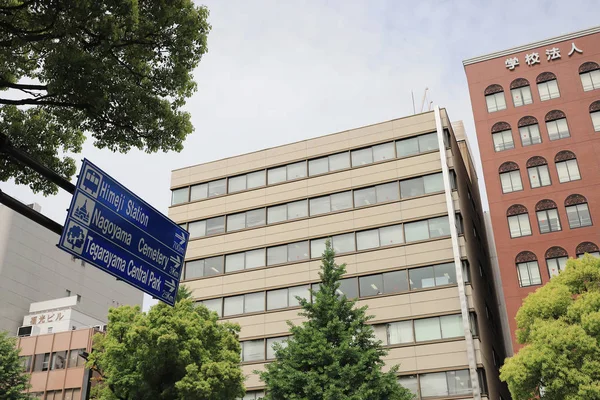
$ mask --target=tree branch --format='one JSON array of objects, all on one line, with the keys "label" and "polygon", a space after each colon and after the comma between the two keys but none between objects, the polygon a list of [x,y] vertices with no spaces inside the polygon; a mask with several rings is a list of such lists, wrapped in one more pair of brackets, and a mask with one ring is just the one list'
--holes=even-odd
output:
[{"label": "tree branch", "polygon": [[0,79],[0,88],[10,88],[22,90],[36,90],[45,91],[49,90],[47,85],[24,84],[17,83],[13,83],[3,79]]},{"label": "tree branch", "polygon": [[89,109],[91,106],[88,104],[71,103],[67,102],[55,101],[41,101],[40,102],[41,98],[27,99],[18,100],[6,99],[0,98],[0,104],[11,105],[42,105],[64,107],[69,107],[79,109]]}]

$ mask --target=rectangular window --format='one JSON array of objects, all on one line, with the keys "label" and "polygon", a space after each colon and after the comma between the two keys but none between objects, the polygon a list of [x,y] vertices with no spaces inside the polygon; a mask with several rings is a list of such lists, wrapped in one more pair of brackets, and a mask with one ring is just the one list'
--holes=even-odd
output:
[{"label": "rectangular window", "polygon": [[356,278],[347,278],[340,281],[340,286],[336,291],[339,296],[345,295],[348,299],[359,298],[358,279]]},{"label": "rectangular window", "polygon": [[175,205],[185,203],[189,201],[189,187],[183,187],[185,188],[181,188],[172,190],[172,203],[170,204]]},{"label": "rectangular window", "polygon": [[302,242],[298,242],[287,245],[288,260],[286,261],[291,262],[309,259],[309,243],[307,240]]},{"label": "rectangular window", "polygon": [[270,185],[283,182],[286,181],[286,168],[287,167],[283,166],[282,167],[272,168],[267,171],[268,183]]},{"label": "rectangular window", "polygon": [[444,185],[442,172],[437,174],[429,175],[423,177],[425,193],[432,193],[444,191]]},{"label": "rectangular window", "polygon": [[248,313],[259,312],[264,311],[265,307],[265,292],[258,292],[256,293],[252,293],[244,295],[244,313]]},{"label": "rectangular window", "polygon": [[242,361],[244,362],[264,360],[265,358],[265,343],[264,339],[259,339],[257,340],[253,340],[245,341],[241,342],[242,348]]},{"label": "rectangular window", "polygon": [[19,357],[19,361],[24,372],[28,373],[31,372],[31,368],[33,363],[33,357],[34,356],[31,355],[27,356],[21,356]]},{"label": "rectangular window", "polygon": [[511,130],[506,130],[498,132],[492,134],[494,146],[496,152],[512,149],[514,148],[514,143]]},{"label": "rectangular window", "polygon": [[331,212],[330,196],[326,196],[322,197],[316,198],[309,200],[310,214],[311,216],[318,215]]},{"label": "rectangular window", "polygon": [[265,266],[265,253],[266,253],[265,249],[258,249],[245,252],[245,269],[257,268]]},{"label": "rectangular window", "polygon": [[412,321],[401,321],[403,322],[398,322],[387,324],[387,344],[396,344],[411,343],[414,341],[413,332],[413,326]]},{"label": "rectangular window", "polygon": [[354,201],[355,207],[359,207],[364,206],[376,204],[377,200],[376,191],[375,187],[371,187],[363,189],[354,190]]},{"label": "rectangular window", "polygon": [[377,228],[372,230],[357,232],[356,235],[357,247],[359,251],[374,248],[380,247],[379,238],[379,232]]},{"label": "rectangular window", "polygon": [[401,271],[397,271],[385,273],[383,274],[384,292],[386,294],[397,293],[407,291],[409,290],[408,271],[405,270]]},{"label": "rectangular window", "polygon": [[375,187],[376,193],[377,203],[387,202],[394,201],[399,199],[399,195],[398,182],[393,182],[385,184],[378,185]]},{"label": "rectangular window", "polygon": [[220,217],[211,218],[206,220],[206,235],[218,234],[224,232],[225,224],[225,220],[224,216],[220,216]]},{"label": "rectangular window", "polygon": [[232,193],[240,191],[243,191],[247,189],[247,182],[246,175],[239,175],[241,176],[232,177],[228,179],[228,193]]},{"label": "rectangular window", "polygon": [[395,150],[393,141],[388,143],[385,143],[373,146],[373,158],[374,162],[377,162],[396,158],[395,157]]},{"label": "rectangular window", "polygon": [[264,208],[252,210],[246,212],[246,227],[249,228],[258,226],[262,226],[266,224],[266,212]]},{"label": "rectangular window", "polygon": [[321,258],[324,252],[326,247],[325,244],[326,238],[321,238],[323,239],[314,239],[310,241],[310,244],[311,258]]},{"label": "rectangular window", "polygon": [[351,252],[353,252],[356,250],[355,245],[355,237],[354,233],[349,233],[347,234],[337,235],[332,237],[332,246],[336,254]]},{"label": "rectangular window", "polygon": [[580,76],[584,92],[585,91],[589,91],[594,90],[600,88],[600,70],[598,69],[589,72],[581,73]]},{"label": "rectangular window", "polygon": [[600,111],[596,111],[591,113],[590,114],[592,121],[594,129],[594,131],[599,132],[600,132]]},{"label": "rectangular window", "polygon": [[577,204],[579,205],[570,206],[566,207],[566,210],[570,228],[573,229],[592,225],[591,217],[588,206],[587,204]]},{"label": "rectangular window", "polygon": [[244,397],[238,400],[257,400],[261,399],[265,396],[265,392],[263,391],[248,391]]},{"label": "rectangular window", "polygon": [[538,84],[538,88],[541,101],[544,101],[560,97],[560,94],[557,82],[557,80],[552,80],[545,82]]},{"label": "rectangular window", "polygon": [[343,210],[353,208],[352,195],[351,191],[350,191],[330,195],[331,201],[331,211],[336,211]]},{"label": "rectangular window", "polygon": [[456,273],[454,263],[444,263],[446,264],[441,264],[433,266],[434,270],[435,286],[440,286],[452,284],[457,284]]},{"label": "rectangular window", "polygon": [[267,213],[267,218],[268,224],[272,224],[280,222],[287,220],[287,204],[269,207],[268,206]]},{"label": "rectangular window", "polygon": [[221,274],[223,273],[224,261],[224,256],[215,256],[217,257],[206,258],[204,261],[204,276],[209,276]]},{"label": "rectangular window", "polygon": [[558,275],[559,273],[565,269],[568,258],[569,257],[560,257],[556,258],[552,258],[546,259],[549,275],[551,277]]},{"label": "rectangular window", "polygon": [[548,133],[550,140],[556,140],[570,137],[569,131],[566,118],[562,118],[560,119],[554,120],[546,122]]},{"label": "rectangular window", "polygon": [[455,315],[443,316],[440,317],[440,322],[442,334],[442,338],[446,339],[449,338],[460,337],[464,337],[464,332],[462,324],[462,316],[459,314]]},{"label": "rectangular window", "polygon": [[303,161],[287,165],[286,168],[287,176],[287,180],[293,180],[303,178],[307,176],[307,170],[306,161]]},{"label": "rectangular window", "polygon": [[310,291],[310,285],[304,285],[300,286],[292,287],[288,289],[288,298],[287,303],[289,307],[295,307],[301,305],[297,297],[301,298],[305,300],[310,300],[311,296]]},{"label": "rectangular window", "polygon": [[438,397],[447,396],[450,394],[449,392],[447,379],[446,372],[440,372],[436,373],[431,373],[423,374],[419,376],[421,395],[423,397]]},{"label": "rectangular window", "polygon": [[429,225],[429,234],[431,238],[446,236],[450,235],[450,228],[447,215],[442,217],[432,218],[427,221]]},{"label": "rectangular window", "polygon": [[[218,298],[216,299],[212,299],[201,301],[200,303],[204,305],[207,309],[211,311],[216,312],[219,318],[222,317],[223,298]],[[240,314],[244,308],[240,308]]]},{"label": "rectangular window", "polygon": [[302,218],[308,216],[308,200],[302,200],[300,201],[292,202],[287,204],[287,219],[289,220],[293,219]]},{"label": "rectangular window", "polygon": [[522,144],[524,147],[529,145],[538,144],[542,142],[538,124],[529,125],[525,126],[519,128],[520,135]]},{"label": "rectangular window", "polygon": [[239,214],[235,214],[229,215],[227,217],[227,231],[230,232],[243,229],[246,227],[246,213],[237,213]]},{"label": "rectangular window", "polygon": [[85,351],[85,349],[73,349],[69,351],[68,368],[70,368],[81,367],[85,365],[86,361],[83,357],[81,357]]},{"label": "rectangular window", "polygon": [[521,214],[508,217],[508,221],[510,233],[511,238],[515,238],[524,236],[528,236],[532,234],[531,228],[527,212],[526,214]]},{"label": "rectangular window", "polygon": [[523,187],[519,170],[515,170],[517,171],[512,171],[500,174],[500,177],[502,188],[503,193],[508,193],[523,190]]},{"label": "rectangular window", "polygon": [[212,197],[226,194],[226,179],[223,179],[214,181],[208,183],[208,197]]},{"label": "rectangular window", "polygon": [[247,174],[247,189],[251,189],[264,186],[266,185],[266,171],[264,170],[254,172],[250,173]]},{"label": "rectangular window", "polygon": [[242,314],[244,313],[244,295],[230,297],[224,298],[224,313],[223,311],[224,316],[228,316]]},{"label": "rectangular window", "polygon": [[438,316],[433,318],[429,318],[414,320],[415,338],[417,342],[434,340],[438,340],[442,338],[442,335],[440,327],[440,320]]},{"label": "rectangular window", "polygon": [[386,246],[398,244],[403,243],[403,229],[401,224],[396,225],[379,228],[379,241],[381,246]]},{"label": "rectangular window", "polygon": [[287,340],[288,338],[289,337],[285,336],[283,337],[267,338],[266,341],[266,359],[270,360],[276,358],[276,356],[274,348],[273,349],[274,344],[279,343],[284,349],[287,345]]},{"label": "rectangular window", "polygon": [[188,230],[190,238],[195,238],[202,237],[206,235],[206,220],[201,220],[203,221],[196,221],[188,223]]},{"label": "rectangular window", "polygon": [[417,375],[409,375],[407,376],[402,376],[398,378],[397,382],[403,387],[407,389],[413,394],[415,399],[419,398],[418,397],[419,386],[418,384]]},{"label": "rectangular window", "polygon": [[208,183],[202,183],[204,184],[200,184],[192,186],[191,185],[191,189],[190,200],[193,201],[208,198]]},{"label": "rectangular window", "polygon": [[518,88],[511,89],[511,94],[513,101],[514,106],[517,107],[533,103],[532,102],[532,96],[530,86],[526,86]]},{"label": "rectangular window", "polygon": [[551,185],[549,170],[547,165],[539,165],[541,166],[530,167],[527,169],[531,186],[532,188],[536,188]]},{"label": "rectangular window", "polygon": [[352,166],[355,167],[369,164],[373,163],[373,151],[371,147],[363,149],[355,150],[351,152]]},{"label": "rectangular window", "polygon": [[409,271],[409,278],[410,286],[411,290],[422,289],[433,287],[435,287],[435,280],[433,266],[425,267],[411,269]]},{"label": "rectangular window", "polygon": [[323,174],[328,172],[329,170],[328,160],[327,156],[322,158],[314,159],[313,160],[309,160],[308,164],[309,172],[309,176],[313,176]]},{"label": "rectangular window", "polygon": [[288,307],[288,289],[284,288],[285,289],[272,290],[267,292],[267,310],[272,310],[277,309],[284,308]]},{"label": "rectangular window", "polygon": [[559,182],[562,183],[581,179],[580,172],[578,166],[577,160],[575,159],[559,162],[556,163],[556,166],[559,178]]},{"label": "rectangular window", "polygon": [[187,261],[185,264],[185,277],[186,279],[190,279],[204,276],[204,260],[196,260],[192,261]]},{"label": "rectangular window", "polygon": [[520,286],[525,287],[534,285],[538,285],[542,283],[538,265],[537,261],[530,261],[532,262],[517,263],[517,268]]},{"label": "rectangular window", "polygon": [[433,132],[428,134],[403,139],[396,141],[396,151],[398,157],[405,157],[422,153],[430,151],[437,150],[439,146],[438,147],[437,133]]},{"label": "rectangular window", "polygon": [[71,389],[65,389],[64,400],[81,400],[81,389],[78,389],[75,388]]},{"label": "rectangular window", "polygon": [[425,219],[425,221],[420,221],[412,222],[404,224],[406,242],[410,242],[428,239],[429,237],[429,228],[428,223]]},{"label": "rectangular window", "polygon": [[[469,370],[460,370],[458,371],[450,371],[446,372],[447,376],[448,388],[448,393],[451,395],[460,395],[469,394],[472,390]],[[485,390],[483,384],[481,389]]]},{"label": "rectangular window", "polygon": [[537,216],[540,232],[542,234],[551,232],[560,231],[561,227],[557,208],[547,210],[537,211]]},{"label": "rectangular window", "polygon": [[34,363],[33,372],[47,371],[49,370],[50,362],[50,353],[44,353],[42,354],[36,354],[34,358]]},{"label": "rectangular window", "polygon": [[376,275],[365,276],[359,278],[360,297],[365,297],[379,295],[383,294],[383,277],[380,273]]},{"label": "rectangular window", "polygon": [[506,109],[506,103],[504,95],[504,91],[484,96],[486,101],[488,112],[490,113]]},{"label": "rectangular window", "polygon": [[335,171],[350,168],[350,153],[348,152],[341,153],[335,154],[328,156],[329,166],[329,171]]},{"label": "rectangular window", "polygon": [[282,245],[284,246],[279,246],[267,248],[267,265],[273,265],[285,263],[287,262],[287,245]]}]

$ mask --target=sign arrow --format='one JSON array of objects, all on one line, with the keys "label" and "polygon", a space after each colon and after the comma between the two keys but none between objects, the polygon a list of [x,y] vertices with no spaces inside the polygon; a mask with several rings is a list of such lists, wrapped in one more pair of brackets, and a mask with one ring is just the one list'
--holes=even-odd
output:
[{"label": "sign arrow", "polygon": [[179,268],[181,264],[181,260],[179,256],[170,256],[170,259],[173,263],[174,264],[172,268],[177,269]]},{"label": "sign arrow", "polygon": [[179,239],[179,244],[182,245],[186,242],[184,235],[178,232],[175,233],[175,238],[178,239]]},{"label": "sign arrow", "polygon": [[167,287],[171,293],[175,290],[176,284],[174,280],[172,278],[171,281],[166,280],[165,282],[165,286],[167,286]]}]

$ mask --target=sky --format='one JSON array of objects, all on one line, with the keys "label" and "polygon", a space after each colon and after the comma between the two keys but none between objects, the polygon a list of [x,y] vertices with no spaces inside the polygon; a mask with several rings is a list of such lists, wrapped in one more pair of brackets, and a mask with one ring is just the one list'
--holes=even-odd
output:
[{"label": "sky", "polygon": [[[424,91],[428,88],[425,110],[430,102],[446,108],[452,121],[463,119],[476,164],[479,160],[467,83],[462,63],[465,59],[596,26],[600,20],[599,0],[539,1],[475,1],[457,0],[381,1],[278,1],[211,0],[196,3],[208,6],[212,28],[208,38],[208,50],[194,74],[199,89],[187,102],[186,108],[191,114],[195,132],[188,137],[183,152],[148,154],[135,150],[125,154],[96,149],[91,139],[87,141],[77,161],[86,157],[166,215],[170,201],[170,174],[171,170],[410,115],[413,111],[412,92],[419,113]],[[0,189],[26,203],[39,202],[44,214],[62,224],[71,196],[63,191],[58,195],[46,198],[12,182],[0,182]]]}]

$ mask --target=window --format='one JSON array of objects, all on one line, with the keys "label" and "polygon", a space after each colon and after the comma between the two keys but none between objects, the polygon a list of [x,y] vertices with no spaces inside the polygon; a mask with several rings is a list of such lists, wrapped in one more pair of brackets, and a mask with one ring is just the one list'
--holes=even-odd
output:
[{"label": "window", "polygon": [[84,366],[86,361],[85,360],[82,356],[85,351],[85,349],[71,349],[69,355],[68,364],[68,368],[80,367]]},{"label": "window", "polygon": [[566,118],[561,118],[555,120],[547,121],[546,124],[548,132],[549,137],[552,141],[556,140],[570,137],[570,133],[568,127]]},{"label": "window", "polygon": [[521,126],[519,129],[521,140],[521,142],[524,147],[527,146],[541,143],[542,141],[539,129],[539,125],[537,123],[535,124],[525,126]]},{"label": "window", "polygon": [[517,269],[520,287],[525,287],[534,285],[538,285],[542,283],[537,260],[527,262],[517,263]]},{"label": "window", "polygon": [[584,92],[594,90],[600,88],[600,68],[597,63],[589,62],[583,64],[580,68],[580,77]]},{"label": "window", "polygon": [[566,206],[566,210],[570,228],[573,229],[592,225],[590,212],[587,203],[584,204],[579,204],[567,207]]},{"label": "window", "polygon": [[27,356],[20,356],[19,359],[19,363],[20,363],[22,367],[24,372],[30,373],[33,362],[33,356],[31,355]]},{"label": "window", "polygon": [[458,337],[464,337],[464,332],[462,326],[462,318],[460,314],[438,317],[414,320],[415,336],[415,340],[418,342],[422,341],[437,340]]},{"label": "window", "polygon": [[490,94],[485,96],[488,112],[490,113],[506,109],[506,103],[503,90],[499,92]]},{"label": "window", "polygon": [[263,391],[248,391],[244,397],[238,400],[257,400],[261,399],[265,396],[265,392]]},{"label": "window", "polygon": [[447,216],[440,217],[422,221],[418,221],[404,224],[406,242],[409,242],[450,235],[450,229]]},{"label": "window", "polygon": [[455,269],[453,263],[447,263],[438,265],[411,269],[409,271],[409,281],[411,290],[415,290],[457,283]]},{"label": "window", "polygon": [[251,293],[243,295],[230,297],[224,299],[224,316],[265,311],[265,292],[258,292],[256,293]]},{"label": "window", "polygon": [[263,267],[265,266],[265,248],[248,251],[241,253],[228,254],[225,258],[225,272],[232,272],[247,269]]},{"label": "window", "polygon": [[46,393],[45,400],[63,400],[62,394],[62,390],[55,390],[53,391],[46,391]]},{"label": "window", "polygon": [[284,165],[283,167],[273,168],[268,170],[268,184],[270,185],[278,183],[283,182],[286,180],[286,168]]},{"label": "window", "polygon": [[296,296],[309,300],[310,298],[309,285],[304,285],[302,286],[272,290],[267,292],[267,310],[271,310],[298,306],[299,304]]},{"label": "window", "polygon": [[354,201],[355,207],[370,205],[382,202],[397,200],[399,199],[398,184],[397,182],[389,183],[354,191]]},{"label": "window", "polygon": [[417,398],[418,394],[419,388],[417,377],[417,375],[409,375],[407,376],[403,376],[398,378],[398,383],[403,387],[407,389]]},{"label": "window", "polygon": [[176,205],[188,202],[189,192],[189,187],[183,187],[185,188],[181,188],[172,190],[172,205]]},{"label": "window", "polygon": [[395,158],[395,151],[393,142],[389,142],[362,149],[351,151],[352,167],[370,164],[376,162],[387,160]]},{"label": "window", "polygon": [[45,371],[49,370],[50,364],[50,353],[45,353],[41,354],[36,354],[34,358],[34,363],[33,372],[36,372]]},{"label": "window", "polygon": [[558,275],[558,273],[564,270],[566,266],[566,263],[568,259],[568,257],[564,256],[565,257],[547,258],[546,260],[549,276],[552,277]]},{"label": "window", "polygon": [[503,193],[508,193],[523,190],[523,187],[519,170],[515,170],[517,171],[512,171],[500,174],[501,185]]},{"label": "window", "polygon": [[[75,388],[71,389],[65,389],[64,396],[64,400],[81,400],[81,389]],[[60,398],[56,398],[57,400]]]},{"label": "window", "polygon": [[581,178],[576,158],[567,161],[557,162],[556,166],[559,178],[559,182],[562,183],[581,179]]},{"label": "window", "polygon": [[554,209],[549,209],[538,211],[536,212],[540,231],[541,234],[552,232],[560,231],[561,229],[560,221],[558,211],[555,207]]},{"label": "window", "polygon": [[190,201],[193,201],[208,198],[208,183],[202,183],[204,184],[200,184],[192,186],[191,186],[190,190],[191,192]]},{"label": "window", "polygon": [[219,179],[221,180],[212,181],[208,183],[208,197],[212,197],[226,194],[227,193],[226,186],[226,179]]},{"label": "window", "polygon": [[356,234],[357,250],[362,250],[401,243],[403,243],[403,238],[402,225],[395,225],[371,230],[357,232]]},{"label": "window", "polygon": [[508,221],[510,233],[511,238],[515,238],[524,236],[528,236],[532,234],[531,227],[529,222],[528,213],[523,213],[525,214],[513,215],[508,217]]},{"label": "window", "polygon": [[232,193],[245,190],[247,189],[247,182],[246,175],[242,175],[240,176],[232,177],[228,179],[228,193]]},{"label": "window", "polygon": [[242,346],[242,361],[244,362],[264,360],[265,358],[265,344],[264,339],[260,339],[256,340],[252,340],[240,342]]},{"label": "window", "polygon": [[275,343],[279,343],[283,348],[288,346],[287,345],[287,341],[288,337],[284,336],[285,337],[266,338],[266,359],[268,360],[275,359],[276,357],[275,351],[273,347]]},{"label": "window", "polygon": [[212,299],[201,301],[199,303],[204,305],[207,309],[211,311],[216,312],[219,318],[222,317],[223,305],[223,300],[222,298],[218,298],[216,299]]},{"label": "window", "polygon": [[267,265],[272,265],[303,260],[309,258],[309,248],[308,241],[305,241],[279,246],[267,248]]},{"label": "window", "polygon": [[439,146],[438,145],[437,132],[427,134],[413,137],[396,141],[396,151],[398,157],[405,157],[422,153],[435,150],[438,150]]},{"label": "window", "polygon": [[292,180],[306,177],[307,173],[306,168],[306,163],[305,161],[301,161],[296,163],[287,165],[286,168],[287,180]]},{"label": "window", "polygon": [[195,260],[186,262],[186,271],[185,278],[188,279],[199,277],[217,275],[223,273],[223,266],[224,260],[223,256],[217,256],[213,257],[199,260]]},{"label": "window", "polygon": [[340,281],[340,287],[336,291],[339,296],[345,296],[350,299],[359,297],[358,280],[357,278],[347,278]]},{"label": "window", "polygon": [[514,148],[514,144],[511,130],[504,130],[497,132],[493,133],[492,135],[494,146],[496,152],[512,149]]},{"label": "window", "polygon": [[511,94],[513,101],[514,106],[517,107],[533,103],[532,96],[530,87],[527,83],[527,86],[520,87],[511,89]]},{"label": "window", "polygon": [[576,251],[577,258],[582,258],[586,253],[595,257],[599,257],[600,259],[600,250],[597,245],[591,242],[582,242],[577,246]]},{"label": "window", "polygon": [[258,187],[265,186],[266,182],[266,177],[265,170],[258,171],[234,177],[228,178],[228,192],[233,193]]},{"label": "window", "polygon": [[552,185],[551,184],[550,176],[547,164],[542,164],[544,165],[540,165],[532,166],[527,168],[530,184],[532,188],[535,188]]},{"label": "window", "polygon": [[305,217],[308,216],[308,200],[303,200],[276,206],[270,207],[268,209],[268,223],[271,224],[287,220]]},{"label": "window", "polygon": [[353,208],[352,198],[352,194],[351,190],[346,192],[338,193],[327,196],[320,197],[318,198],[310,199],[310,215],[316,215],[347,209]]},{"label": "window", "polygon": [[400,186],[401,197],[406,198],[423,195],[425,194],[439,192],[444,190],[444,186],[442,174],[438,172],[438,174],[429,175],[401,181]]},{"label": "window", "polygon": [[594,131],[599,132],[600,132],[600,111],[595,111],[597,112],[590,113],[594,129]]},{"label": "window", "polygon": [[460,370],[458,371],[454,371],[442,372],[423,374],[419,376],[421,395],[423,397],[434,397],[449,396],[465,394],[469,394],[472,390],[469,370]]},{"label": "window", "polygon": [[556,78],[543,82],[538,82],[538,89],[541,101],[545,101],[556,98],[560,97],[560,94]]},{"label": "window", "polygon": [[410,343],[414,342],[413,327],[412,321],[404,321],[400,322],[391,323],[386,325],[387,329],[387,344],[391,345],[395,344]]}]

